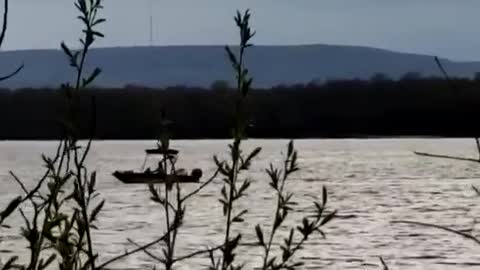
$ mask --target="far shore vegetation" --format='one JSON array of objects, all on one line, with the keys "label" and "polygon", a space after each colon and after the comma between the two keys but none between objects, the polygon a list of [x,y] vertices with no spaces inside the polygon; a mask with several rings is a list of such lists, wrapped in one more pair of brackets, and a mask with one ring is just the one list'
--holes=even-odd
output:
[{"label": "far shore vegetation", "polygon": [[[249,136],[256,138],[357,138],[380,137],[473,137],[480,133],[480,126],[471,124],[476,114],[480,113],[480,80],[472,79],[451,78],[449,83],[443,78],[424,78],[420,76],[407,76],[403,79],[395,81],[386,79],[332,81],[317,85],[313,83],[274,87],[269,89],[255,89],[254,81],[247,101],[250,125]],[[180,86],[158,89],[146,88],[132,85],[115,89],[90,87],[81,91],[78,99],[80,137],[85,138],[89,137],[90,99],[95,96],[97,107],[97,127],[94,139],[155,139],[159,129],[158,124],[160,119],[159,108],[165,108],[174,124],[170,129],[175,139],[229,139],[233,116],[232,107],[234,103],[235,87],[225,82],[215,82],[210,89]],[[58,123],[58,116],[66,111],[61,92],[57,89],[25,89],[9,90],[0,90],[0,114],[3,118],[0,139],[41,140],[60,139],[61,127]]]}]

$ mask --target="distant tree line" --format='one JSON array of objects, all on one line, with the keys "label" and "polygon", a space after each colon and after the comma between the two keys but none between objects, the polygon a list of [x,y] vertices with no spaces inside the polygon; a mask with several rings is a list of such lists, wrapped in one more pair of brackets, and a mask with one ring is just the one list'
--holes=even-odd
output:
[{"label": "distant tree line", "polygon": [[[273,138],[357,137],[376,136],[480,136],[480,125],[476,124],[476,116],[480,115],[480,79],[454,79],[447,81],[441,78],[422,78],[413,74],[397,81],[390,80],[384,76],[376,76],[370,80],[329,81],[320,85],[313,83],[253,90],[249,99],[248,113],[251,124],[248,133],[250,137]],[[225,82],[215,82],[210,89],[177,86],[161,89],[150,89],[137,86],[130,86],[120,89],[91,89],[80,92],[81,98],[78,107],[81,112],[78,116],[81,121],[79,131],[84,137],[88,137],[92,120],[91,97],[95,97],[96,109],[96,139],[153,139],[158,137],[162,109],[173,123],[171,130],[175,138],[228,138],[230,134],[235,98],[234,92]],[[62,134],[60,115],[65,111],[62,90],[50,89],[26,89],[12,90],[2,89],[0,93],[0,114],[1,118],[0,139],[59,139]]]}]

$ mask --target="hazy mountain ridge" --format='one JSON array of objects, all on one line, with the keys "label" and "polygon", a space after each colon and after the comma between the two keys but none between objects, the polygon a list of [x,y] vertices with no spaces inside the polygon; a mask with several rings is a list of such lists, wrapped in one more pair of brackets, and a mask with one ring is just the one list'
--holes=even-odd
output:
[{"label": "hazy mountain ridge", "polygon": [[[295,46],[256,46],[250,49],[247,56],[247,64],[255,79],[256,86],[268,87],[280,84],[306,83],[314,79],[334,79],[369,78],[376,73],[384,73],[393,78],[397,78],[408,72],[418,72],[424,75],[441,75],[432,56],[397,52],[367,47],[326,45],[297,45]],[[231,68],[222,46],[160,46],[156,47],[129,47],[97,48],[92,50],[87,61],[89,68],[99,66],[104,71],[95,83],[99,86],[110,87],[122,87],[127,84],[134,84],[152,87],[161,87],[177,85],[200,86],[208,86],[215,80],[233,80]],[[20,88],[25,87],[56,87],[65,82],[74,79],[66,58],[61,50],[25,50],[23,51],[5,51],[0,54],[0,74],[7,74],[21,63],[25,64],[24,70],[17,76],[0,84],[0,87]],[[456,62],[443,59],[442,62],[450,75],[470,77],[480,69],[480,62]]]}]

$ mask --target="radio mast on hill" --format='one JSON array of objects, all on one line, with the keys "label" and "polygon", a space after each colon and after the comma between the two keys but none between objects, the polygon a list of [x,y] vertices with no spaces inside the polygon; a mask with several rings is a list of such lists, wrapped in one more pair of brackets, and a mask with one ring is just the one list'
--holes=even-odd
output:
[{"label": "radio mast on hill", "polygon": [[153,10],[153,0],[149,0],[149,46],[152,47],[153,45]]}]

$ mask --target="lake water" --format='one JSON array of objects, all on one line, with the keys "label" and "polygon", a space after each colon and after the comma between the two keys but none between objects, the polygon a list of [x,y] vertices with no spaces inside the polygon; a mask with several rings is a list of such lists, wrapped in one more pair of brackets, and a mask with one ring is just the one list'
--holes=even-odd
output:
[{"label": "lake water", "polygon": [[[301,171],[294,176],[287,188],[294,192],[301,214],[290,216],[291,224],[298,222],[298,218],[312,210],[310,201],[321,199],[321,189],[324,184],[329,190],[329,209],[337,209],[341,216],[325,227],[326,239],[314,237],[297,257],[306,262],[305,269],[380,269],[378,256],[384,257],[391,269],[480,269],[479,245],[446,232],[416,226],[390,223],[395,220],[413,220],[449,226],[458,229],[471,229],[475,217],[480,217],[480,198],[476,197],[470,186],[480,183],[480,164],[416,156],[412,151],[418,151],[476,157],[474,140],[468,139],[373,139],[369,140],[297,140],[296,145],[299,152]],[[90,167],[98,172],[98,189],[107,202],[100,217],[99,230],[95,232],[95,245],[102,261],[133,247],[126,238],[144,243],[163,234],[164,218],[162,209],[150,201],[146,187],[141,185],[127,186],[114,179],[110,174],[117,169],[139,169],[144,159],[143,149],[155,146],[153,141],[95,141],[89,160]],[[245,234],[244,241],[249,244],[255,241],[254,226],[259,223],[269,227],[275,204],[264,168],[271,162],[280,162],[287,140],[249,140],[244,147],[264,146],[263,151],[249,174],[253,182],[246,197],[237,206],[249,209],[245,223],[235,226],[234,230]],[[187,207],[186,221],[179,234],[178,253],[183,254],[220,243],[222,239],[223,221],[221,206],[218,201],[222,181],[219,179],[190,201]],[[40,153],[52,153],[56,142],[0,142],[0,205],[5,205],[10,198],[22,192],[7,173],[11,169],[31,187],[42,173]],[[228,141],[174,141],[173,146],[180,150],[179,164],[185,168],[200,167],[207,177],[214,171],[212,155],[225,153]],[[6,222],[14,228],[0,231],[0,258],[4,260],[11,255],[7,250],[12,250],[24,259],[26,243],[19,236],[19,227],[23,224],[19,216],[14,216]],[[113,265],[119,269],[152,269],[152,260],[144,254],[138,254]],[[239,250],[240,258],[250,269],[259,261],[262,250],[246,245]],[[204,269],[207,262],[203,257],[181,265],[176,269]],[[185,188],[194,189],[195,184]]]}]

